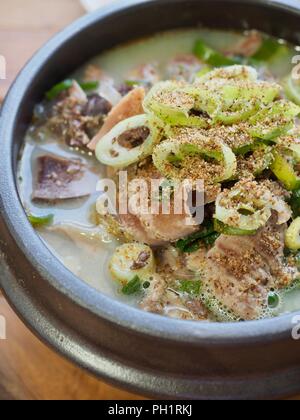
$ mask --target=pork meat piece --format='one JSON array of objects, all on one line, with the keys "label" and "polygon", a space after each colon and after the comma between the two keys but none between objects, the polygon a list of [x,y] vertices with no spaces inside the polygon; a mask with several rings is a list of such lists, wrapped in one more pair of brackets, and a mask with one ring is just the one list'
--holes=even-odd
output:
[{"label": "pork meat piece", "polygon": [[229,236],[221,235],[207,255],[208,259],[204,277],[205,286],[211,295],[238,318],[244,320],[252,320],[263,317],[267,306],[268,294],[271,290],[285,288],[296,280],[298,273],[297,269],[288,265],[284,258],[284,236],[286,229],[286,225],[277,225],[273,219],[268,225],[253,236]]},{"label": "pork meat piece", "polygon": [[94,192],[96,188],[90,174],[81,160],[72,160],[52,155],[44,155],[37,158],[37,170],[35,186],[33,193],[33,200],[52,202],[61,200],[78,198],[87,196]]}]

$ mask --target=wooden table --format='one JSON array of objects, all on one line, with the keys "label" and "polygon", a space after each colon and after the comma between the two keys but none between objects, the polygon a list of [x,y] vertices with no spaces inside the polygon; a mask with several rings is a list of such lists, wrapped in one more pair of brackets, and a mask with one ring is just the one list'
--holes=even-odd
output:
[{"label": "wooden table", "polygon": [[[0,292],[0,314],[6,318],[7,326],[7,341],[0,341],[0,400],[7,399],[29,399],[33,400],[60,399],[84,400],[89,399],[134,399],[139,397],[115,389],[97,380],[58,356],[38,341],[19,320],[10,308]],[[84,12],[77,0],[10,0],[1,2],[0,25],[0,54],[5,56],[7,63],[7,81],[0,81],[0,97],[3,97],[17,73],[32,54],[48,39],[56,32],[75,19],[81,16]]]}]

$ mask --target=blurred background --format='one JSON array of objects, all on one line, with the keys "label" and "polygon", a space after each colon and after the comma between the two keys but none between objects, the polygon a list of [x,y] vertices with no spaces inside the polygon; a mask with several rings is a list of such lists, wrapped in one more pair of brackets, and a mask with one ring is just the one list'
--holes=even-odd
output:
[{"label": "blurred background", "polygon": [[[9,307],[0,291],[0,316],[4,316],[6,320],[7,340],[0,340],[0,400],[11,400],[28,399],[32,400],[59,399],[85,400],[90,399],[134,399],[139,397],[108,386],[92,377],[64,360],[38,341],[26,328]],[[21,68],[39,47],[53,35],[67,25],[87,12],[114,0],[1,0],[0,27],[0,54],[6,58],[7,66],[7,80],[0,80],[0,100],[4,97],[10,85]]]},{"label": "blurred background", "polygon": [[113,2],[115,0],[13,0],[1,0],[0,27],[0,54],[6,57],[7,63],[7,78],[6,82],[0,81],[0,98],[4,96],[10,84],[24,64],[33,54],[39,48],[54,34],[79,17],[88,11],[94,10],[106,4]]}]

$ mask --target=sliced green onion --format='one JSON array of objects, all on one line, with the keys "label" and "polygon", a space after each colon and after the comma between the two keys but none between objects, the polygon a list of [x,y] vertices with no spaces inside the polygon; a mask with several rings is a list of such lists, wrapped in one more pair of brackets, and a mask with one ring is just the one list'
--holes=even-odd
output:
[{"label": "sliced green onion", "polygon": [[226,225],[218,220],[216,218],[214,221],[214,229],[220,234],[226,235],[229,236],[252,236],[256,234],[258,230],[249,230],[241,229],[233,227]]},{"label": "sliced green onion", "polygon": [[295,104],[300,105],[300,87],[299,80],[293,80],[292,75],[290,75],[283,81],[283,85],[285,90],[285,92],[288,98],[289,99],[295,103]]},{"label": "sliced green onion", "polygon": [[152,284],[148,281],[146,281],[145,283],[144,281],[143,288],[144,289],[149,289],[149,288],[151,285]]},{"label": "sliced green onion", "polygon": [[145,114],[132,117],[120,122],[98,142],[96,149],[96,157],[102,164],[116,168],[124,168],[141,160],[151,155],[154,147],[160,141],[161,129],[156,121],[152,118]]},{"label": "sliced green onion", "polygon": [[272,207],[271,202],[272,197],[269,191],[254,181],[249,181],[247,184],[241,183],[236,184],[232,189],[223,192],[217,197],[216,204],[215,218],[224,224],[231,227],[249,231],[254,231],[264,226],[270,218],[272,213],[271,211]]},{"label": "sliced green onion", "polygon": [[156,146],[153,152],[153,163],[162,174],[167,178],[175,179],[180,179],[180,169],[181,165],[188,164],[188,158],[190,157],[199,156],[199,161],[209,158],[214,160],[216,164],[221,166],[223,170],[222,175],[218,175],[213,179],[209,179],[213,183],[218,183],[231,178],[235,172],[237,167],[236,158],[233,152],[227,145],[220,143],[212,149],[205,145],[206,138],[204,137],[197,142],[191,143],[181,143],[175,139],[167,140]]},{"label": "sliced green onion", "polygon": [[280,304],[280,298],[278,294],[274,292],[270,292],[268,296],[268,304],[269,308],[274,309],[276,309]]},{"label": "sliced green onion", "polygon": [[278,215],[278,224],[283,224],[290,220],[292,214],[289,206],[283,199],[275,195],[264,185],[252,180],[250,181],[242,181],[238,183],[230,190],[225,190],[217,197],[216,204],[215,219],[230,227],[237,228],[243,231],[255,231],[266,225],[272,214],[272,211],[276,211]]},{"label": "sliced green onion", "polygon": [[300,189],[296,189],[298,190],[293,191],[292,195],[289,201],[289,205],[291,206],[293,213],[294,218],[295,218],[300,216]]},{"label": "sliced green onion", "polygon": [[263,141],[260,139],[254,139],[252,138],[249,143],[245,143],[245,144],[236,148],[233,148],[234,153],[238,156],[244,156],[252,152],[254,152],[261,149],[261,148],[265,148],[270,145],[271,145],[272,147],[273,143],[268,141]]},{"label": "sliced green onion", "polygon": [[249,119],[250,126],[249,133],[254,137],[259,138],[265,140],[272,140],[278,137],[286,134],[294,125],[294,120],[300,112],[300,107],[289,101],[283,100],[274,102],[262,110],[261,110],[256,114]]},{"label": "sliced green onion", "polygon": [[202,242],[203,242],[206,248],[209,248],[213,246],[218,238],[220,237],[220,233],[218,232],[213,232],[212,234],[204,238],[203,238]]},{"label": "sliced green onion", "polygon": [[85,91],[87,92],[89,91],[93,91],[99,88],[100,84],[100,82],[96,81],[86,81],[88,82],[83,82],[79,83],[80,87]]},{"label": "sliced green onion", "polygon": [[222,111],[218,111],[215,115],[212,116],[214,124],[221,123],[227,125],[232,125],[244,121],[248,120],[248,118],[256,112],[258,108],[257,104],[255,104],[250,102],[240,106],[237,103],[234,108]]},{"label": "sliced green onion", "polygon": [[300,163],[300,142],[298,129],[285,136],[282,136],[276,139],[276,144],[275,149],[280,153],[286,156],[289,161],[292,165],[295,165]]},{"label": "sliced green onion", "polygon": [[241,60],[237,58],[229,58],[225,56],[221,53],[217,51],[209,46],[203,41],[201,40],[197,40],[195,45],[194,48],[194,54],[201,60],[207,64],[214,67],[230,66],[236,64],[240,64]]},{"label": "sliced green onion", "polygon": [[185,253],[190,253],[195,252],[200,249],[202,242],[204,245],[208,245],[207,240],[213,236],[214,236],[214,240],[212,244],[214,243],[217,238],[216,238],[214,234],[216,233],[212,222],[208,221],[209,222],[204,223],[201,231],[197,232],[196,233],[191,235],[186,238],[179,240],[176,244],[176,248]]},{"label": "sliced green onion", "polygon": [[197,280],[179,280],[175,283],[177,283],[175,287],[178,292],[185,293],[191,296],[195,297],[199,296],[201,292],[202,282]]},{"label": "sliced green onion", "polygon": [[300,179],[296,173],[291,163],[287,160],[285,156],[277,151],[278,150],[273,150],[274,160],[270,167],[270,168],[279,181],[280,180],[287,190],[292,191],[300,188]]},{"label": "sliced green onion", "polygon": [[274,83],[259,81],[255,81],[244,79],[213,79],[205,81],[209,74],[203,78],[198,80],[190,90],[190,94],[194,94],[196,101],[195,107],[207,113],[211,118],[213,123],[220,123],[230,125],[247,120],[259,110],[262,105],[267,105],[273,102],[275,98],[279,95],[280,90],[280,86]]},{"label": "sliced green onion", "polygon": [[46,98],[49,100],[53,100],[62,92],[71,88],[73,84],[73,80],[71,78],[57,84],[49,90],[46,94]]},{"label": "sliced green onion", "polygon": [[203,67],[200,71],[196,73],[196,79],[201,78],[207,74],[211,72],[212,68],[210,66],[207,66]]},{"label": "sliced green onion", "polygon": [[[291,142],[290,144],[286,144],[286,146],[287,150],[291,151],[294,159],[296,163],[299,163],[300,161],[300,143],[295,143]],[[282,146],[284,147],[284,143]]]},{"label": "sliced green onion", "polygon": [[184,89],[185,85],[181,83],[172,81],[166,81],[155,84],[146,96],[143,105],[146,112],[151,113],[169,125],[206,128],[208,125],[207,119],[199,113],[199,115],[194,115],[193,112],[195,109],[195,100],[192,94],[189,93],[188,88]]},{"label": "sliced green onion", "polygon": [[252,152],[256,149],[257,143],[256,144],[253,140],[252,142],[239,147],[233,149],[233,152],[238,156],[244,156],[251,152]]},{"label": "sliced green onion", "polygon": [[42,227],[47,226],[53,223],[54,217],[53,213],[45,216],[38,216],[30,214],[28,214],[28,218],[30,222],[33,227],[38,228]]},{"label": "sliced green onion", "polygon": [[[239,155],[237,161],[238,162],[236,175],[235,179],[239,179],[246,178],[253,175],[256,177],[260,176],[265,170],[269,169],[274,160],[273,152],[273,148],[262,143],[253,144],[252,151],[249,146],[250,151],[243,155]],[[246,151],[246,145],[245,148]],[[249,153],[249,155],[246,154]]]},{"label": "sliced green onion", "polygon": [[130,282],[135,275],[146,282],[155,270],[155,262],[153,253],[150,247],[139,243],[128,243],[117,248],[110,261],[109,266],[109,270],[113,278],[114,279],[124,284]]},{"label": "sliced green onion", "polygon": [[127,296],[138,294],[141,291],[142,287],[142,283],[140,278],[138,277],[140,276],[135,276],[132,280],[127,283],[122,289],[122,294],[126,295]]},{"label": "sliced green onion", "polygon": [[125,80],[124,83],[129,87],[134,87],[141,84],[143,83],[139,80]]},{"label": "sliced green onion", "polygon": [[[71,88],[75,80],[71,79],[67,79],[52,87],[46,94],[46,98],[49,100],[53,100],[61,93]],[[88,82],[82,82],[78,83],[83,90],[86,91],[96,90],[99,86],[99,82],[97,81],[90,81]]]},{"label": "sliced green onion", "polygon": [[287,248],[291,250],[296,251],[300,250],[300,217],[298,217],[292,222],[287,231],[285,237],[285,243]]},{"label": "sliced green onion", "polygon": [[203,72],[202,74],[198,74],[195,83],[203,83],[214,80],[219,82],[221,81],[225,82],[234,81],[250,81],[255,82],[258,78],[258,74],[256,69],[250,66],[242,65],[232,65],[232,66],[213,69],[212,70]]},{"label": "sliced green onion", "polygon": [[277,40],[273,38],[265,38],[261,46],[255,54],[251,57],[250,61],[254,63],[259,62],[265,62],[269,60],[281,50],[284,46]]},{"label": "sliced green onion", "polygon": [[125,80],[124,82],[128,87],[132,87],[133,88],[139,86],[149,87],[151,84],[145,80]]}]

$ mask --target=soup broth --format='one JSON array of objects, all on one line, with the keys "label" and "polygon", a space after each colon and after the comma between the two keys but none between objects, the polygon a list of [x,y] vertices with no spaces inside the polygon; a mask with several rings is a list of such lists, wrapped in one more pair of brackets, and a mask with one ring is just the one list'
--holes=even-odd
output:
[{"label": "soup broth", "polygon": [[[97,201],[102,193],[99,189],[99,180],[112,176],[122,167],[112,168],[100,162],[93,151],[87,147],[88,142],[95,138],[113,111],[124,98],[136,89],[144,89],[146,94],[162,80],[175,80],[179,85],[187,82],[190,86],[214,70],[213,60],[226,64],[225,68],[232,66],[250,66],[256,68],[260,79],[268,83],[281,84],[289,78],[292,68],[292,58],[298,49],[283,41],[267,37],[254,31],[243,33],[199,29],[167,32],[104,52],[47,93],[45,101],[36,106],[32,124],[28,129],[19,166],[19,190],[26,212],[42,239],[54,254],[69,270],[96,290],[114,298],[149,311],[177,318],[204,321],[227,321],[268,317],[300,309],[300,298],[297,280],[296,251],[284,249],[284,256],[292,266],[284,269],[292,278],[285,287],[270,286],[266,294],[257,292],[260,300],[262,295],[266,301],[263,310],[252,310],[252,298],[256,299],[256,290],[265,286],[251,281],[249,288],[253,287],[253,297],[247,295],[246,310],[227,299],[222,302],[222,294],[215,295],[207,281],[203,281],[202,261],[204,252],[210,252],[223,233],[214,230],[203,239],[211,238],[205,245],[192,239],[192,245],[198,249],[185,252],[178,242],[198,233],[200,228],[182,229],[182,235],[176,236],[176,230],[172,224],[169,229],[175,234],[168,240],[149,242],[136,238],[141,247],[136,259],[131,264],[132,274],[118,278],[111,258],[119,259],[123,244],[135,247],[134,242],[124,239],[124,232],[116,234],[106,223],[100,223],[96,208]],[[248,182],[277,182],[280,189],[284,180],[276,179],[276,170],[270,175],[274,154],[272,138],[264,143],[271,157],[272,162],[264,167],[258,181],[253,179]],[[226,188],[234,188],[239,180],[231,176],[223,182],[218,182],[219,194]],[[154,253],[157,269],[144,276],[143,271],[149,262],[150,254]],[[148,170],[149,154],[138,164],[141,172]],[[195,117],[210,118],[209,111],[192,110]],[[233,258],[233,245],[217,257]],[[282,193],[284,203],[290,201],[294,188]],[[206,210],[214,213],[213,200],[206,203]],[[89,101],[78,109],[76,101]],[[253,210],[248,207],[243,213],[246,218]],[[216,165],[215,161],[210,157],[205,164]],[[248,156],[253,149],[235,156]],[[286,231],[292,220],[284,220]],[[244,241],[248,236],[237,236],[232,237]],[[69,99],[72,95],[72,106],[63,102]],[[287,97],[280,91],[278,100]],[[237,293],[234,300],[245,299]],[[242,271],[241,261],[237,258],[237,263]],[[135,149],[131,142],[127,149]],[[134,247],[126,252],[136,252]],[[255,229],[264,229],[262,224]],[[264,255],[264,270],[267,263]],[[254,237],[252,232],[248,242]]]}]

